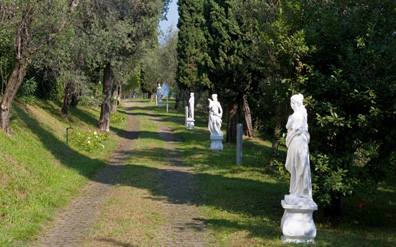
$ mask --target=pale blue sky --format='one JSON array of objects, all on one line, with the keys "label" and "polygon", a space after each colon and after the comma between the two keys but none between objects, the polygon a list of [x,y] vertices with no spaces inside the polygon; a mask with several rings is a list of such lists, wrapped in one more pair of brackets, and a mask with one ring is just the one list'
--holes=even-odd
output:
[{"label": "pale blue sky", "polygon": [[[160,21],[160,28],[164,34],[168,30],[171,25],[174,25],[175,28],[177,28],[177,24],[179,16],[178,13],[177,8],[178,10],[177,1],[179,0],[173,0],[170,5],[169,8],[169,10],[167,14],[167,21]],[[163,83],[162,86],[162,94],[165,96],[163,97],[168,97],[169,88],[167,87],[166,83]],[[161,39],[160,42],[161,44]]]},{"label": "pale blue sky", "polygon": [[169,10],[167,14],[167,21],[160,21],[160,29],[165,33],[173,23],[176,29],[177,25],[177,24],[179,16],[178,13],[177,8],[178,8],[177,4],[177,0],[173,0],[170,5],[169,8]]}]

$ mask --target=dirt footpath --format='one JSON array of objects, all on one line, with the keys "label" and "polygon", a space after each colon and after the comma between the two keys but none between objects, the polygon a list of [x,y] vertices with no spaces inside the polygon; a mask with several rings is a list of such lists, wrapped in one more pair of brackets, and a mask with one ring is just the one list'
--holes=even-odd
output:
[{"label": "dirt footpath", "polygon": [[[135,165],[135,169],[140,169],[148,174],[153,174],[157,191],[155,195],[143,186],[135,186],[133,181],[129,184],[119,184],[123,172],[127,171],[125,165],[130,158],[134,159],[134,152],[139,152],[139,149],[133,150],[135,140],[139,138],[139,123],[136,115],[132,114],[128,111],[129,117],[128,131],[124,135],[119,147],[108,164],[83,191],[81,195],[71,202],[66,208],[45,231],[34,246],[140,246],[208,246],[211,242],[211,234],[204,223],[205,219],[200,212],[194,191],[193,180],[194,174],[189,167],[184,166],[182,156],[177,148],[176,135],[165,124],[159,116],[151,115],[149,121],[158,127],[158,137],[163,143],[163,150],[166,155],[161,162],[165,164],[152,169],[144,165]],[[134,107],[145,108],[145,103],[133,102]],[[140,173],[136,170],[135,179],[145,180]],[[125,109],[131,106],[125,105]]]},{"label": "dirt footpath", "polygon": [[163,233],[163,242],[164,246],[207,246],[210,242],[210,233],[204,224],[205,220],[199,210],[193,189],[192,181],[194,173],[187,167],[183,164],[182,155],[177,149],[176,138],[171,129],[162,122],[155,118],[158,122],[159,126],[159,135],[161,139],[165,141],[165,148],[168,154],[167,158],[168,162],[168,166],[160,172],[164,184],[166,199],[164,205],[167,211],[168,217],[166,228]]},{"label": "dirt footpath", "polygon": [[[69,204],[43,232],[40,236],[38,240],[33,246],[78,246],[95,223],[97,218],[100,213],[99,208],[107,200],[113,188],[117,183],[122,172],[124,165],[130,156],[131,152],[132,140],[136,139],[138,126],[135,115],[129,115],[128,131],[125,132],[117,149],[113,154],[107,166],[100,170],[90,183],[85,187],[80,195],[69,203]],[[124,106],[129,108],[129,105]]]}]

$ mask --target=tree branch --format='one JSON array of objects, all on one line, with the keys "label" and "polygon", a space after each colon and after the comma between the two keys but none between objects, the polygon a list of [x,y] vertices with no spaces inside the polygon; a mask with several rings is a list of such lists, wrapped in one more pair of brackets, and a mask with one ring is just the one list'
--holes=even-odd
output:
[{"label": "tree branch", "polygon": [[35,52],[42,47],[52,42],[55,36],[61,32],[65,26],[67,21],[72,13],[73,13],[75,9],[78,5],[79,4],[79,0],[70,0],[69,9],[67,15],[62,19],[60,24],[57,30],[56,31],[49,34],[48,35],[42,42],[33,48],[31,52],[33,53]]}]

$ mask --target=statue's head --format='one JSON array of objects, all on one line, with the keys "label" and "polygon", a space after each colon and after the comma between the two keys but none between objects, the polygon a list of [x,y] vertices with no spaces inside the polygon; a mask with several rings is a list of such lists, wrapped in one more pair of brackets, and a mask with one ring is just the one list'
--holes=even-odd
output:
[{"label": "statue's head", "polygon": [[212,94],[212,98],[213,100],[217,100],[217,94]]},{"label": "statue's head", "polygon": [[302,106],[303,105],[303,101],[304,97],[302,94],[296,94],[291,97],[291,101],[290,103],[293,110],[295,110],[297,108]]},{"label": "statue's head", "polygon": [[193,97],[194,97],[194,93],[190,93],[190,96]]}]

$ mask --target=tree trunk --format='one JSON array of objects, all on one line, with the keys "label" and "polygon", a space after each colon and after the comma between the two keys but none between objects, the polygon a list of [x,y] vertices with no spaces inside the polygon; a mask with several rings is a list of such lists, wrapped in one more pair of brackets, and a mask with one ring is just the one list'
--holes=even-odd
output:
[{"label": "tree trunk", "polygon": [[253,135],[253,131],[252,120],[251,113],[248,101],[247,96],[246,94],[243,94],[243,105],[245,118],[246,124],[246,134],[248,137],[252,137]]},{"label": "tree trunk", "polygon": [[63,103],[62,107],[61,112],[62,117],[67,118],[68,114],[68,110],[71,103],[74,92],[74,86],[72,81],[70,79],[67,84],[64,90],[65,94]]},{"label": "tree trunk", "polygon": [[228,121],[226,138],[226,142],[233,143],[237,142],[236,141],[237,130],[238,116],[238,102],[239,101],[235,100],[231,102],[229,106],[229,117]]},{"label": "tree trunk", "polygon": [[81,92],[80,94],[73,94],[72,98],[71,103],[70,105],[74,107],[78,107],[77,106],[79,102],[79,96],[81,96]]},{"label": "tree trunk", "polygon": [[109,62],[105,67],[104,69],[103,82],[103,101],[101,107],[101,112],[98,127],[99,130],[108,132],[110,129],[110,124],[111,104],[112,88],[113,80],[113,76],[111,66]]},{"label": "tree trunk", "polygon": [[275,159],[278,155],[278,150],[280,142],[282,127],[281,119],[282,117],[281,108],[278,104],[275,111],[274,121],[275,123],[273,138],[272,147],[272,153],[270,161],[270,166],[273,166]]},{"label": "tree trunk", "polygon": [[30,64],[29,62],[24,63],[20,61],[31,61],[31,58],[24,58],[26,59],[16,60],[13,71],[9,78],[8,82],[6,86],[3,98],[1,102],[1,106],[0,121],[1,127],[7,134],[11,134],[12,132],[9,125],[9,121],[11,108],[11,105],[17,92],[19,88],[22,83],[27,71]]},{"label": "tree trunk", "polygon": [[115,112],[117,111],[118,102],[119,98],[118,99],[119,95],[119,85],[117,84],[115,89],[112,94],[112,110],[110,111]]},{"label": "tree trunk", "polygon": [[326,216],[335,217],[340,216],[341,212],[341,195],[337,195],[333,193],[331,195],[331,203],[324,208],[324,212]]},{"label": "tree trunk", "polygon": [[183,102],[184,98],[184,90],[182,89],[180,89],[176,97],[174,109],[177,110],[178,110],[180,106],[180,102]]}]

